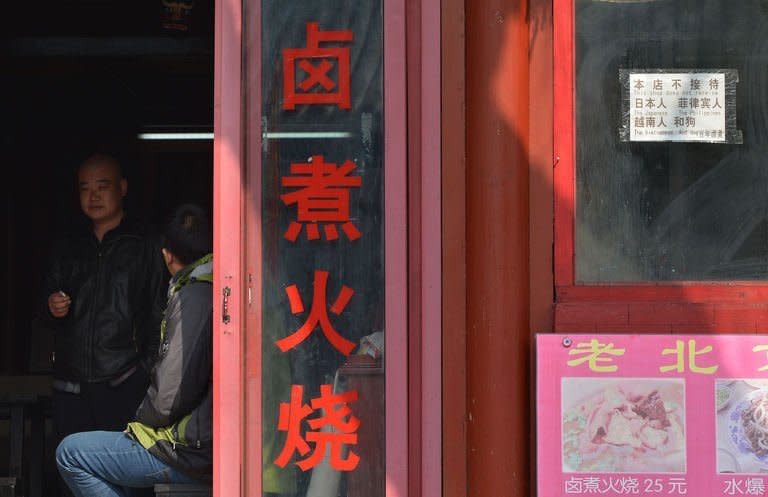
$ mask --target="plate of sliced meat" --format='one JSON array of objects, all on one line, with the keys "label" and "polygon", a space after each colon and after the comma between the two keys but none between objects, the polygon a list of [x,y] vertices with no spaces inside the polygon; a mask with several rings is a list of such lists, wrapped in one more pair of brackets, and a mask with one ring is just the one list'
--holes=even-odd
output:
[{"label": "plate of sliced meat", "polygon": [[641,472],[680,473],[685,472],[684,401],[684,383],[678,380],[652,379],[614,379],[568,378],[563,380],[563,472]]}]

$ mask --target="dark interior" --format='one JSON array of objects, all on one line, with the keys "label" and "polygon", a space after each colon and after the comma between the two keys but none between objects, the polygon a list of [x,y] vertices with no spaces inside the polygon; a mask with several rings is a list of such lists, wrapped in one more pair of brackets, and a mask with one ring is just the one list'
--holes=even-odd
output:
[{"label": "dark interior", "polygon": [[[128,215],[157,226],[178,203],[197,202],[210,210],[212,203],[212,140],[142,140],[137,137],[144,132],[213,132],[213,59],[214,1],[197,0],[157,0],[134,2],[119,0],[42,0],[33,2],[4,2],[0,25],[0,159],[5,177],[2,183],[2,224],[6,242],[2,244],[3,283],[0,292],[0,392],[45,389],[51,368],[52,334],[38,325],[35,316],[43,306],[39,286],[53,240],[64,231],[84,220],[77,201],[76,172],[79,162],[96,151],[113,155],[121,161],[130,186],[126,203]],[[0,477],[4,476],[7,456],[6,429],[0,427]],[[25,450],[25,466],[31,463]]]},{"label": "dark interior", "polygon": [[35,2],[7,2],[0,17],[0,100],[2,159],[6,179],[3,183],[2,223],[6,236],[3,246],[2,327],[0,331],[0,375],[47,373],[50,343],[33,322],[39,300],[39,283],[51,243],[58,233],[83,220],[77,203],[75,175],[78,163],[95,151],[116,155],[122,161],[129,184],[127,203],[129,215],[156,224],[178,203],[193,201],[210,208],[212,191],[212,141],[139,141],[138,134],[149,131],[213,131],[213,1],[195,1],[46,0]]}]

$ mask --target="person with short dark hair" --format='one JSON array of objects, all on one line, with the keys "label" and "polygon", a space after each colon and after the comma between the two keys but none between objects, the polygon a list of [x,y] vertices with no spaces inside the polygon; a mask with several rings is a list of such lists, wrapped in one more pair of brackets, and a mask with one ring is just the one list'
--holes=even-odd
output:
[{"label": "person with short dark hair", "polygon": [[162,254],[167,267],[172,275],[168,289],[167,305],[160,329],[161,343],[157,361],[152,370],[150,384],[132,422],[125,431],[98,431],[74,434],[65,438],[56,450],[56,461],[61,475],[75,496],[128,496],[127,488],[146,488],[158,483],[175,483],[210,482],[212,475],[212,233],[208,217],[202,209],[193,205],[183,205],[175,210],[164,232]]},{"label": "person with short dark hair", "polygon": [[53,419],[57,442],[73,432],[120,429],[132,416],[148,385],[150,371],[159,342],[159,326],[165,301],[164,284],[168,277],[156,242],[144,226],[128,216],[124,208],[128,185],[120,164],[114,157],[96,153],[79,165],[77,173],[80,206],[86,221],[82,227],[54,244],[43,284],[42,318],[54,331],[53,394]]}]

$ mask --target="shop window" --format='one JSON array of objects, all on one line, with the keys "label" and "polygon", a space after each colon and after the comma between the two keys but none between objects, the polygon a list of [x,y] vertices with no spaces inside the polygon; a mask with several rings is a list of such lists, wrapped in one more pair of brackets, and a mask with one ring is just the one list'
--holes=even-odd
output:
[{"label": "shop window", "polygon": [[[765,167],[764,152],[768,144],[766,79],[768,10],[761,1],[729,2],[725,0],[620,2],[577,0],[574,4],[575,162],[574,270],[576,283],[593,283],[650,281],[761,280],[768,278],[768,171]],[[698,82],[696,74],[725,73],[726,99],[733,99],[734,107],[725,109],[725,135],[694,120],[702,120],[703,106],[724,105],[716,95],[702,97],[694,91],[669,91],[660,84],[670,79],[622,79],[621,70],[628,74],[689,74],[682,82],[689,89]],[[631,87],[653,84],[656,80],[661,92],[646,95],[642,106],[669,106],[666,118],[655,111],[633,116],[631,125],[667,131],[647,141],[621,135],[629,117],[625,92]],[[684,99],[687,108],[680,112],[676,107]]]},{"label": "shop window", "polygon": [[[763,1],[751,0],[735,3],[724,0],[658,0],[654,1],[556,0],[554,4],[555,44],[555,266],[557,327],[668,331],[691,325],[705,331],[755,331],[764,321],[765,281],[768,277],[768,175],[763,158],[768,142],[768,93],[766,89],[768,58],[768,9]],[[656,316],[656,307],[633,306],[636,302],[692,305],[666,309]],[[724,305],[752,306],[745,315],[740,308],[727,317]]]},{"label": "shop window", "polygon": [[262,491],[266,494],[384,496],[385,472],[384,342],[385,338],[383,44],[383,6],[381,1],[358,3],[327,1],[309,3],[298,1],[262,1],[261,6],[261,148],[250,152],[260,155],[261,259],[261,361],[262,367],[261,414],[262,436]]}]

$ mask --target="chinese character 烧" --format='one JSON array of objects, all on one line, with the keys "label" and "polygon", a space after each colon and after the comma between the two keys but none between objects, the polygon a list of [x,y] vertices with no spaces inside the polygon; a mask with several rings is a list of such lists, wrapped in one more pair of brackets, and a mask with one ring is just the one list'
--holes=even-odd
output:
[{"label": "chinese character \u70e7", "polygon": [[[360,457],[350,449],[345,456],[346,445],[357,445],[357,433],[360,423],[359,419],[354,416],[348,404],[358,400],[358,392],[355,390],[334,395],[331,385],[320,385],[320,397],[311,400],[311,407],[303,403],[303,387],[299,385],[292,385],[290,403],[281,403],[279,410],[278,430],[286,433],[285,445],[275,461],[276,465],[284,469],[295,451],[303,457],[311,450],[308,442],[314,444],[314,450],[305,458],[295,463],[303,471],[307,471],[317,466],[323,461],[327,448],[330,448],[329,465],[337,471],[352,471],[357,467]],[[307,420],[310,429],[302,437],[302,422],[315,411],[321,411],[321,416]]]}]

